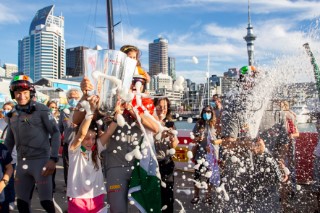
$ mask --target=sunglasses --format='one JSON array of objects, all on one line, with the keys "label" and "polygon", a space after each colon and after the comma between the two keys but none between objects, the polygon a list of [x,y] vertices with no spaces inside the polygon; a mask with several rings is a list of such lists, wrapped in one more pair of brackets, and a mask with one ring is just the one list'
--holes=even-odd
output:
[{"label": "sunglasses", "polygon": [[162,110],[160,111],[164,110],[167,110],[167,107],[162,108],[161,106],[157,106],[156,109],[158,110]]},{"label": "sunglasses", "polygon": [[15,83],[10,86],[10,90],[12,91],[23,90],[30,90],[31,86],[30,83],[24,82],[17,82],[19,83]]},{"label": "sunglasses", "polygon": [[207,113],[211,113],[213,111],[209,110],[206,110],[203,112]]},{"label": "sunglasses", "polygon": [[134,84],[134,86],[137,82],[141,82],[143,85],[147,82],[143,79],[137,78],[138,79],[134,79],[132,80],[132,84]]}]

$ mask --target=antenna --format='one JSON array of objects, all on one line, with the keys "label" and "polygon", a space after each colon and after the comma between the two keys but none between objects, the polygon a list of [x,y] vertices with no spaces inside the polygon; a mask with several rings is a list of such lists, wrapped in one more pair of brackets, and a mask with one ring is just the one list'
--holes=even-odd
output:
[{"label": "antenna", "polygon": [[251,21],[250,12],[250,0],[248,0],[248,25],[251,25]]}]

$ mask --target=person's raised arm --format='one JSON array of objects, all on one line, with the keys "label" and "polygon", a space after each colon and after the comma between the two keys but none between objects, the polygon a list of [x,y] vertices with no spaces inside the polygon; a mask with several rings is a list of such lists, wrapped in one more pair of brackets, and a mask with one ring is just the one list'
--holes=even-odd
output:
[{"label": "person's raised arm", "polygon": [[[94,88],[89,78],[88,77],[84,77],[80,84],[81,90],[83,94],[79,102],[84,101],[85,101],[88,99],[89,95],[88,95],[90,91],[92,91]],[[86,114],[84,111],[76,110],[75,109],[72,119],[73,120],[72,122],[77,125],[80,125],[81,122],[84,118]],[[78,109],[81,108],[80,102],[77,106]]]},{"label": "person's raised arm", "polygon": [[140,114],[141,121],[142,125],[155,133],[158,133],[159,131],[159,124],[151,117],[149,117],[153,115],[150,115]]},{"label": "person's raised arm", "polygon": [[[108,144],[110,139],[112,135],[115,131],[118,125],[116,120],[114,119],[113,119],[109,125],[106,131],[99,137],[102,145],[104,146]],[[115,111],[114,118],[118,118],[117,117],[118,115],[122,115],[123,111],[121,108],[121,100],[118,100],[114,111]]]},{"label": "person's raised arm", "polygon": [[93,118],[93,114],[96,109],[97,105],[99,101],[99,97],[94,95],[88,98],[88,101],[90,105],[90,110],[86,112],[85,118],[83,120],[75,137],[69,148],[70,150],[74,150],[79,147],[80,147],[82,142],[86,136]]}]

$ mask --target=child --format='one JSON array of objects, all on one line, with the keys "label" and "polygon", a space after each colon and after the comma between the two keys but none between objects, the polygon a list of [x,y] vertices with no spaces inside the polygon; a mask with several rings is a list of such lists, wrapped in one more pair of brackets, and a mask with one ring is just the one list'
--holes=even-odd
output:
[{"label": "child", "polygon": [[89,98],[90,110],[85,113],[87,113],[85,118],[82,122],[80,127],[74,140],[69,146],[69,167],[68,176],[67,195],[69,199],[68,202],[68,213],[93,212],[97,212],[103,208],[104,204],[104,194],[106,193],[100,159],[100,154],[106,147],[110,135],[108,131],[98,138],[98,131],[96,123],[92,122],[93,114],[99,101],[98,96],[92,96]]}]

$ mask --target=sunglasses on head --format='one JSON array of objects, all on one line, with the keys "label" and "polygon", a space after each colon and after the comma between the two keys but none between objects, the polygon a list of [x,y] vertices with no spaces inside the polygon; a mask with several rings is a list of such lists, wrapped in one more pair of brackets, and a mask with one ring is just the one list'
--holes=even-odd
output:
[{"label": "sunglasses on head", "polygon": [[128,46],[122,49],[122,51],[126,53],[127,52],[134,51],[138,51],[138,48],[134,46]]}]

